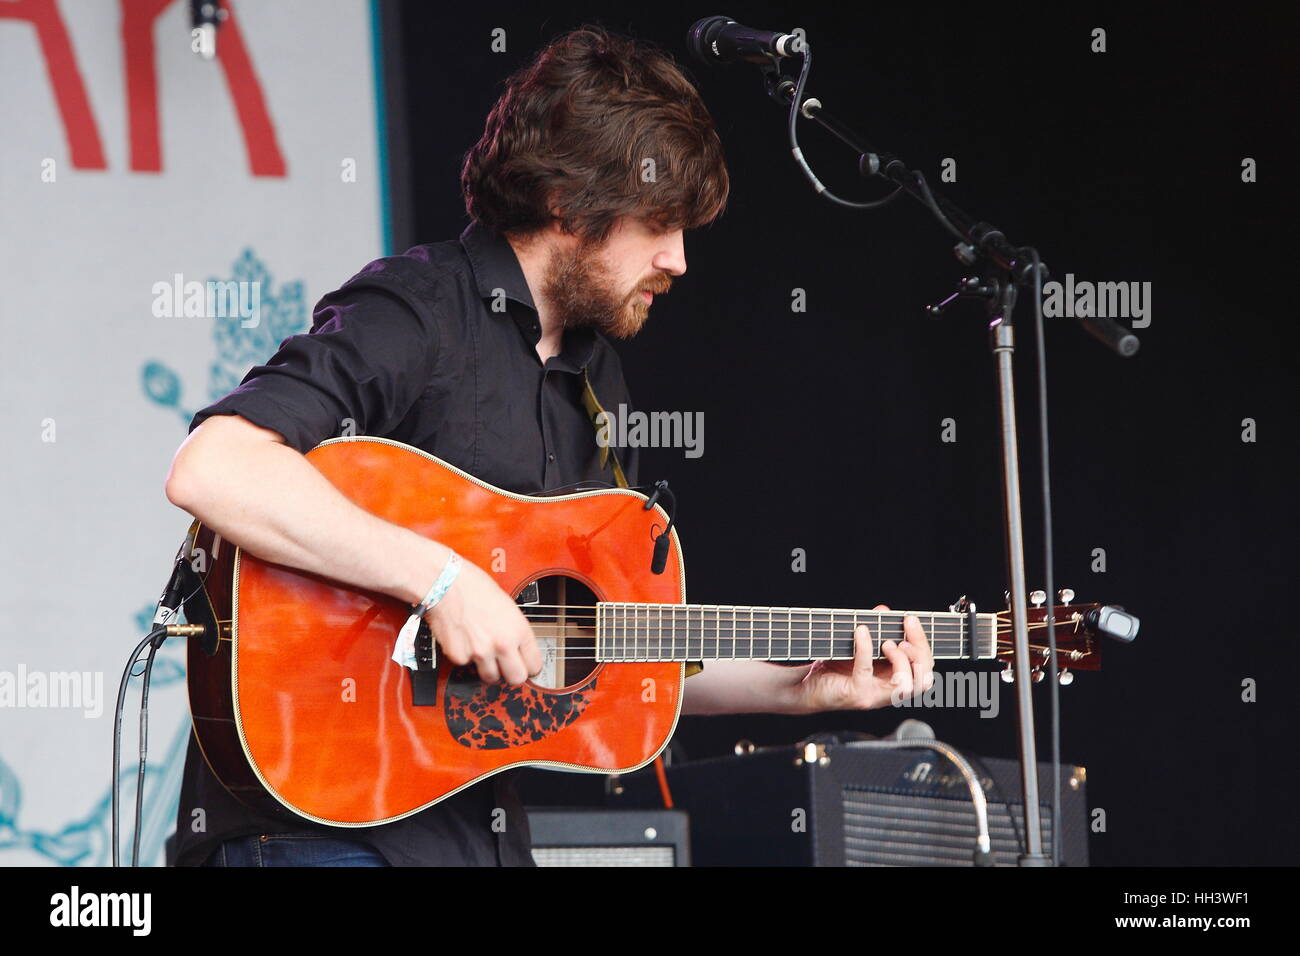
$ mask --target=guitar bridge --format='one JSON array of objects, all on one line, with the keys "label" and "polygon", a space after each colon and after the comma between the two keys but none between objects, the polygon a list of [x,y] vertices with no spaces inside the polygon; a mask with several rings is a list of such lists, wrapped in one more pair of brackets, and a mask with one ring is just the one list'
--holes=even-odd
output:
[{"label": "guitar bridge", "polygon": [[416,660],[416,668],[409,671],[412,689],[412,706],[437,706],[437,691],[438,675],[436,665],[435,650],[436,644],[426,622],[421,620],[414,644]]}]

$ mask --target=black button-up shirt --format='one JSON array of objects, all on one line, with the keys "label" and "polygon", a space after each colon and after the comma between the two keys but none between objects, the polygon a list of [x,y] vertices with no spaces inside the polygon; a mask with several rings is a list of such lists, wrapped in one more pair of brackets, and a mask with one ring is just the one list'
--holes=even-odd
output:
[{"label": "black button-up shirt", "polygon": [[[253,368],[234,391],[196,414],[190,430],[211,415],[234,414],[278,433],[303,454],[327,438],[346,433],[386,437],[415,446],[494,485],[521,494],[549,493],[578,482],[614,483],[611,467],[602,468],[595,432],[582,403],[584,368],[603,408],[631,405],[618,357],[604,335],[586,329],[565,331],[561,352],[542,363],[535,349],[541,331],[535,304],[516,255],[505,238],[474,222],[456,240],[417,246],[402,255],[378,259],[316,305],[311,332],[286,338],[266,364]],[[372,828],[328,828],[299,818],[276,820],[258,816],[231,797],[211,773],[191,737],[182,784],[176,852],[180,865],[201,864],[220,841],[252,833],[322,833],[371,843],[394,865],[532,865],[526,817],[513,790],[513,771],[506,771],[403,820]],[[637,483],[637,449],[617,450],[629,483]],[[505,831],[498,834],[491,827],[495,807],[507,811]],[[193,809],[204,809],[206,832],[193,833]]]}]

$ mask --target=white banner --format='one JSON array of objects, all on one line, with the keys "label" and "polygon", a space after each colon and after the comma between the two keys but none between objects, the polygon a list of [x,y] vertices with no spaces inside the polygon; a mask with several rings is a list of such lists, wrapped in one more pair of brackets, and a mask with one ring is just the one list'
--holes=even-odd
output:
[{"label": "white banner", "polygon": [[[164,498],[164,478],[193,412],[231,389],[286,336],[308,330],[313,302],[385,252],[382,116],[376,14],[365,0],[230,0],[212,60],[195,52],[187,2],[162,0],[0,0],[0,263],[0,318],[4,347],[0,376],[0,503],[6,515],[0,553],[0,864],[104,865],[109,859],[110,748],[117,686],[129,651],[143,637],[189,519]],[[171,641],[154,667],[141,863],[158,864],[174,821],[189,722],[181,641]],[[139,680],[127,703],[122,762],[124,833],[129,835],[134,792]]]}]

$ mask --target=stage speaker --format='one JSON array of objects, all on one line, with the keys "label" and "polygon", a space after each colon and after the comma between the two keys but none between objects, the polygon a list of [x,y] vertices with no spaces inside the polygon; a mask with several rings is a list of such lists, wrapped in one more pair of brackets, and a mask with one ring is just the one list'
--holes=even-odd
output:
[{"label": "stage speaker", "polygon": [[[964,777],[953,764],[937,752],[917,750],[866,750],[848,742],[771,747],[737,755],[678,764],[666,770],[674,805],[689,812],[693,865],[876,866],[973,866],[977,821]],[[1023,845],[1024,819],[1018,762],[966,756],[985,788],[995,866],[1014,866]],[[1062,764],[1062,865],[1087,866],[1087,810],[1084,768]],[[628,775],[611,788],[615,806],[653,806],[662,802],[656,779],[642,775]],[[1044,852],[1049,852],[1052,826],[1050,764],[1039,767],[1040,821]]]},{"label": "stage speaker", "polygon": [[649,809],[613,810],[578,808],[527,807],[534,857],[539,866],[584,866],[669,867],[690,865],[689,824],[687,814],[680,810]]}]

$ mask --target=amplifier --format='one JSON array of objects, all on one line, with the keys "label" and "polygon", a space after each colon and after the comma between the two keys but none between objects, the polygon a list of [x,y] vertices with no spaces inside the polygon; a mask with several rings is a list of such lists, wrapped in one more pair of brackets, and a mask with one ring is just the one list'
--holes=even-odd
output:
[{"label": "amplifier", "polygon": [[577,808],[527,807],[534,859],[539,866],[624,866],[669,867],[690,865],[689,823],[687,814],[680,810],[609,810]]},{"label": "amplifier", "polygon": [[[869,750],[846,743],[811,743],[761,749],[745,754],[679,764],[666,769],[674,805],[689,812],[694,865],[877,866],[973,866],[977,822],[966,781],[956,767],[938,752],[922,750]],[[964,754],[984,786],[995,865],[1014,866],[1023,846],[1024,821],[1018,762],[999,759],[977,759]],[[1087,811],[1084,768],[1062,765],[1062,865],[1087,866]],[[614,806],[662,806],[658,783],[652,775],[625,775],[613,789]],[[1052,825],[1050,764],[1039,765],[1040,819],[1044,852],[1050,852]]]}]

